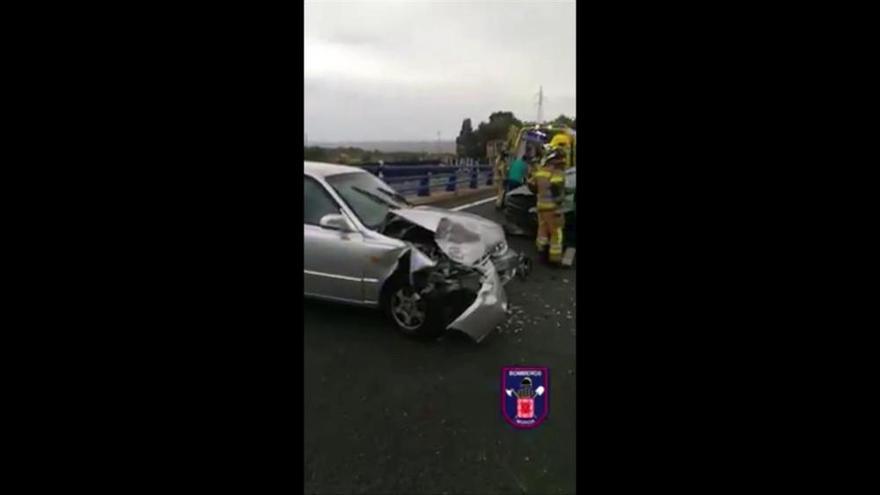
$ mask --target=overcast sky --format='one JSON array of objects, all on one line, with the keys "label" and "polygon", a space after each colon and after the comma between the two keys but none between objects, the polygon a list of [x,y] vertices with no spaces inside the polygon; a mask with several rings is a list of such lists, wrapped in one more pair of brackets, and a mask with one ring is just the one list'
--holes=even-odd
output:
[{"label": "overcast sky", "polygon": [[440,0],[358,1],[306,0],[304,8],[304,124],[309,141],[374,140],[436,140],[438,130],[445,141],[457,137],[463,118],[471,118],[475,127],[497,109],[513,111],[519,119],[536,119],[538,86],[544,85],[544,117],[550,119],[562,113],[575,117],[576,99],[575,2],[566,0],[444,1]]}]

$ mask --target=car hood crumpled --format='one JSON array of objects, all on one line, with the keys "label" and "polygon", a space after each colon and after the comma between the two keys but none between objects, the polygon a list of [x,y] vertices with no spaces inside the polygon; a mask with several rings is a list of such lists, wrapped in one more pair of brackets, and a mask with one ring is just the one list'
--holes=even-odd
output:
[{"label": "car hood crumpled", "polygon": [[430,207],[417,207],[412,208],[393,210],[394,214],[410,222],[435,233],[435,240],[439,248],[452,260],[467,266],[473,266],[505,240],[504,232],[501,226],[494,222],[474,214],[453,211]]}]

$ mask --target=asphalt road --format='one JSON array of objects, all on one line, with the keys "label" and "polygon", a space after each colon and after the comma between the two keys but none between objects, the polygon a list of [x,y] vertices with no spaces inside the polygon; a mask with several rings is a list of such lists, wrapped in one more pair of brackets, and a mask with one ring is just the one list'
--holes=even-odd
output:
[{"label": "asphalt road", "polygon": [[[434,342],[415,341],[397,333],[380,312],[305,300],[304,313],[305,494],[355,493],[468,494],[534,493],[547,494],[575,493],[575,338],[576,285],[574,269],[553,269],[537,263],[528,280],[512,280],[506,287],[512,310],[507,322],[478,345],[455,333]],[[509,365],[530,365],[550,367],[550,407],[546,422],[534,430],[517,430],[505,422],[500,411],[500,368]],[[532,239],[509,237],[511,248],[536,255]],[[501,216],[490,203],[466,210],[500,222]]]}]

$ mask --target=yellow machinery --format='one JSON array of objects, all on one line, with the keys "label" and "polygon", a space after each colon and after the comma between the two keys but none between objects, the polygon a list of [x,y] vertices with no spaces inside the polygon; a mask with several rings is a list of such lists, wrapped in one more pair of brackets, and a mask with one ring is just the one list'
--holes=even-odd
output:
[{"label": "yellow machinery", "polygon": [[[566,161],[564,169],[567,170],[576,166],[576,131],[566,126],[547,124],[549,125],[527,125],[521,128],[512,125],[509,129],[505,147],[509,156],[508,160],[511,161],[518,157],[525,156],[527,142],[532,142],[534,146],[562,148],[566,150]],[[501,208],[503,203],[502,195],[504,175],[506,175],[506,170],[495,170],[499,176],[498,197],[496,201],[496,207]],[[543,167],[543,160],[537,167]],[[530,166],[530,172],[534,171]],[[540,132],[541,138],[537,137]]]},{"label": "yellow machinery", "polygon": [[528,136],[533,136],[539,133],[545,135],[546,144],[552,147],[560,147],[566,150],[566,161],[565,170],[576,166],[576,131],[573,130],[566,126],[552,125],[532,125],[519,128],[512,126],[508,134],[508,149],[512,157],[521,156],[525,151],[526,142],[530,140]]}]

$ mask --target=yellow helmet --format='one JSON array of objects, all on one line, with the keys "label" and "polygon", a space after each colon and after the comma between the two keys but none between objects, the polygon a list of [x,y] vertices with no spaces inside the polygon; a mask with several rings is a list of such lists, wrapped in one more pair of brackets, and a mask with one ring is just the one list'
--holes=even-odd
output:
[{"label": "yellow helmet", "polygon": [[571,138],[568,134],[564,132],[560,132],[553,136],[553,137],[549,143],[551,147],[557,147],[561,146],[566,147],[571,147]]}]

